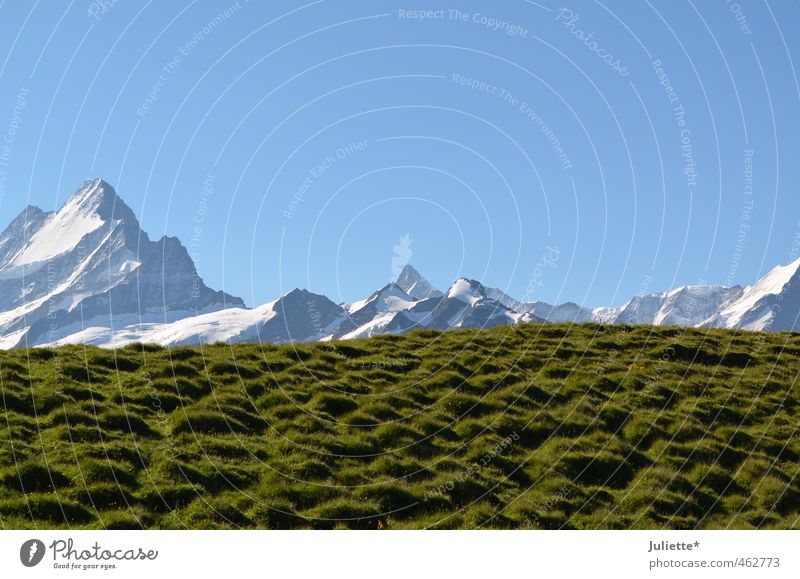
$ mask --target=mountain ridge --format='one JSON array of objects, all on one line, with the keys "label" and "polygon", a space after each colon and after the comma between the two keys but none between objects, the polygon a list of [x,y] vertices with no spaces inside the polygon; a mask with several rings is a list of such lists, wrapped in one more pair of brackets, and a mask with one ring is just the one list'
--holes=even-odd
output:
[{"label": "mountain ridge", "polygon": [[117,195],[113,188],[101,178],[85,182],[57,211],[49,212],[30,206],[25,208],[0,235],[0,348],[50,343],[63,338],[65,329],[102,316],[136,315],[153,318],[161,314],[164,321],[176,319],[176,312],[194,313],[244,305],[242,299],[209,289],[199,277],[187,250],[178,239],[165,236],[155,242],[142,230],[134,213]]},{"label": "mountain ridge", "polygon": [[0,235],[0,349],[78,343],[114,347],[133,342],[150,342],[166,345],[260,341],[281,343],[360,338],[389,333],[403,333],[417,328],[442,329],[490,327],[526,323],[561,322],[734,328],[765,331],[794,331],[800,328],[800,259],[774,268],[750,286],[692,285],[636,296],[618,307],[586,307],[570,302],[554,305],[543,302],[523,302],[476,280],[460,277],[444,292],[430,284],[410,263],[405,265],[395,280],[364,299],[348,304],[336,304],[326,296],[301,289],[291,290],[276,300],[250,309],[240,298],[206,287],[184,245],[175,237],[163,236],[155,242],[143,231],[134,213],[107,182],[97,179],[87,181],[56,211],[50,212],[28,205]]}]

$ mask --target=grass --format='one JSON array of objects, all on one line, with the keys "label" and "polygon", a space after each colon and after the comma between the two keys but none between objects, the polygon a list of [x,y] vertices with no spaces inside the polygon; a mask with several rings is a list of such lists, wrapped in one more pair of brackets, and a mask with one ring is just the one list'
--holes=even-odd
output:
[{"label": "grass", "polygon": [[421,528],[582,529],[799,528],[800,499],[797,377],[800,372],[800,335],[593,325],[527,325],[486,330],[427,331],[355,341],[294,345],[221,345],[168,349],[136,344],[114,351],[77,347],[0,352],[0,528],[149,528],[392,529]]}]

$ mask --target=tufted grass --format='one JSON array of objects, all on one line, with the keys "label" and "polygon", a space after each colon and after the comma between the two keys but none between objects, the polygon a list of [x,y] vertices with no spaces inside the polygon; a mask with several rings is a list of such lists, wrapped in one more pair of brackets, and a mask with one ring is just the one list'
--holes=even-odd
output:
[{"label": "tufted grass", "polygon": [[800,335],[593,325],[525,325],[487,330],[425,331],[355,341],[289,345],[216,345],[167,349],[133,344],[115,351],[78,347],[0,352],[0,528],[180,529],[185,528],[353,529],[458,528],[586,529],[795,528],[800,527],[799,422]]}]

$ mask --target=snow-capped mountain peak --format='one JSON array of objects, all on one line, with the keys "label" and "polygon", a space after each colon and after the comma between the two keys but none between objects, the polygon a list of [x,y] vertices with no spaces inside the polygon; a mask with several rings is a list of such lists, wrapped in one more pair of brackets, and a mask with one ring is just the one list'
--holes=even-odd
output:
[{"label": "snow-capped mountain peak", "polygon": [[386,312],[399,311],[411,307],[417,300],[409,295],[397,283],[390,283],[371,295],[367,299],[352,303],[346,308],[349,314],[353,314],[369,305],[374,306],[375,310],[379,312]]},{"label": "snow-capped mountain peak", "polygon": [[0,271],[21,270],[23,266],[35,266],[63,254],[73,251],[86,236],[113,222],[126,222],[131,227],[138,228],[138,223],[132,211],[119,199],[111,186],[100,179],[84,182],[80,189],[66,201],[57,212],[46,213],[38,208],[31,206],[27,207],[18,218],[37,225],[24,232],[28,234],[17,238],[18,248],[13,255],[6,254],[0,263]]},{"label": "snow-capped mountain peak", "polygon": [[473,305],[479,300],[487,298],[486,290],[479,282],[465,278],[459,278],[448,290],[445,294],[446,298],[457,299]]},{"label": "snow-capped mountain peak", "polygon": [[753,285],[745,287],[735,299],[730,301],[718,312],[708,318],[703,325],[726,327],[731,328],[736,327],[751,330],[795,330],[798,326],[798,314],[800,314],[800,258],[789,264],[775,267]]},{"label": "snow-capped mountain peak", "polygon": [[800,268],[800,258],[788,264],[776,266],[755,284],[746,288],[745,293],[747,296],[751,295],[758,295],[777,294],[781,293],[789,282],[796,277]]},{"label": "snow-capped mountain peak", "polygon": [[442,297],[442,292],[431,285],[412,265],[407,264],[394,282],[410,296],[415,299],[422,300],[433,297]]},{"label": "snow-capped mountain peak", "polygon": [[113,187],[101,179],[98,178],[93,180],[87,180],[64,204],[62,209],[70,211],[98,212],[101,207],[106,207],[110,204],[114,204],[118,199]]},{"label": "snow-capped mountain peak", "polygon": [[245,304],[238,298],[210,290],[200,279],[186,249],[177,239],[165,237],[154,243],[141,229],[134,213],[116,194],[113,187],[100,178],[84,183],[57,211],[48,213],[33,207],[26,208],[0,235],[0,345],[5,346],[56,342],[95,317],[122,317],[134,314],[150,318],[159,313],[164,320],[175,318],[175,312],[211,311]]}]

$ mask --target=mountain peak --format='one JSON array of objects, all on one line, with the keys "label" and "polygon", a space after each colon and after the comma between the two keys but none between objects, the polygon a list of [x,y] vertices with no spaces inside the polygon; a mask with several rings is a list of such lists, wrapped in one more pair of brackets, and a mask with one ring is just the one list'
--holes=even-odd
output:
[{"label": "mountain peak", "polygon": [[779,294],[784,290],[785,286],[796,278],[800,269],[800,258],[788,264],[776,266],[754,284],[745,288],[745,294]]},{"label": "mountain peak", "polygon": [[372,294],[368,298],[353,303],[347,306],[348,313],[355,313],[368,305],[372,305],[379,311],[391,311],[408,306],[408,305],[417,301],[414,297],[409,295],[400,285],[392,282]]},{"label": "mountain peak", "polygon": [[477,300],[487,298],[486,290],[480,282],[462,277],[457,280],[448,290],[446,297],[453,298],[469,303],[473,303]]},{"label": "mountain peak", "polygon": [[85,181],[75,193],[69,198],[65,204],[88,205],[92,205],[103,202],[108,197],[116,197],[116,193],[111,185],[99,178]]},{"label": "mountain peak", "polygon": [[55,213],[35,213],[34,217],[46,217],[31,234],[24,247],[15,257],[12,266],[40,264],[58,255],[62,255],[75,249],[84,237],[114,222],[122,222],[126,228],[133,232],[139,231],[139,224],[133,212],[116,194],[113,187],[101,179],[95,179],[84,183]]},{"label": "mountain peak", "polygon": [[91,180],[85,181],[81,187],[68,199],[58,213],[65,211],[73,212],[84,215],[93,214],[104,220],[120,220],[128,222],[136,222],[136,218],[133,212],[117,194],[113,186],[102,179],[98,178]]},{"label": "mountain peak", "polygon": [[394,297],[409,301],[415,301],[413,297],[408,294],[399,284],[392,282],[372,294],[367,300],[369,302],[378,299],[384,299]]},{"label": "mountain peak", "polygon": [[[27,205],[8,226],[9,231],[18,228],[23,228],[30,224],[35,223],[47,216],[47,213],[40,208],[34,205]],[[4,234],[8,233],[7,230]]]},{"label": "mountain peak", "polygon": [[422,300],[432,297],[439,297],[443,295],[442,292],[435,288],[411,265],[407,264],[402,270],[394,283],[410,296],[418,300]]}]

